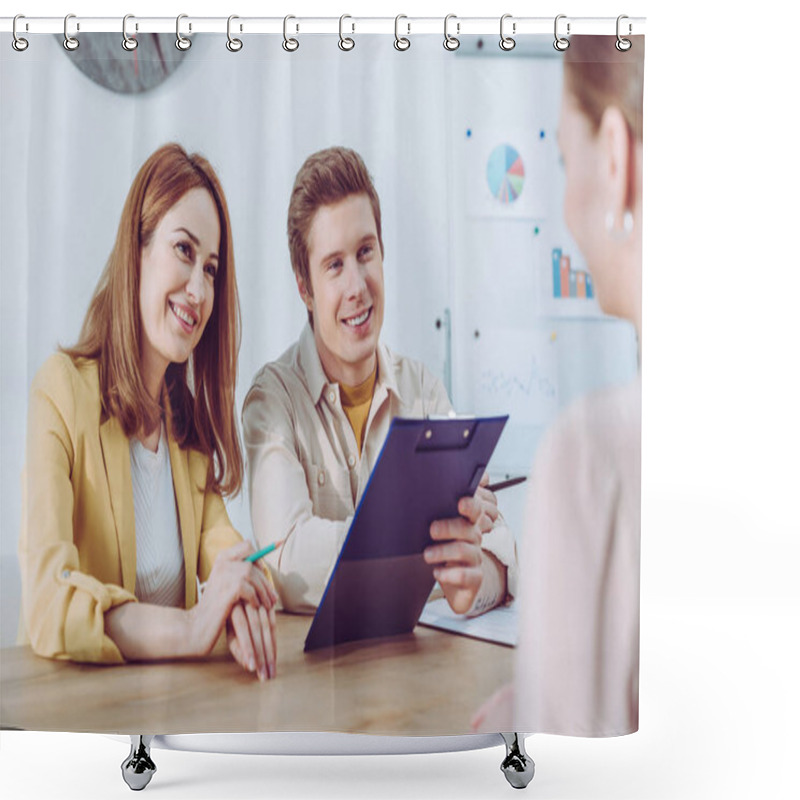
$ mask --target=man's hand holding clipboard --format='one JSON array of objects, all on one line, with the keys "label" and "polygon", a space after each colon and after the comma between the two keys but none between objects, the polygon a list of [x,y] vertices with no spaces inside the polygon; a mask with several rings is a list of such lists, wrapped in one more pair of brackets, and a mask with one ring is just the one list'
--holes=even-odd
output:
[{"label": "man's hand holding clipboard", "polygon": [[507,568],[482,546],[484,534],[490,532],[499,515],[495,495],[489,488],[485,471],[507,417],[457,419],[395,419],[363,493],[306,640],[306,651],[344,642],[411,632],[437,579],[448,602],[456,613],[478,614],[506,599]]},{"label": "man's hand holding clipboard", "polygon": [[[475,495],[460,498],[458,505],[459,517],[434,521],[430,527],[430,535],[436,544],[427,547],[424,552],[425,561],[434,566],[433,573],[454,613],[464,614],[470,611],[481,587],[484,586],[484,595],[498,593],[491,588],[504,583],[505,567],[493,556],[482,549],[483,534],[490,532],[499,516],[496,494],[488,489],[489,479],[485,471]],[[493,606],[499,600],[495,596]]]}]

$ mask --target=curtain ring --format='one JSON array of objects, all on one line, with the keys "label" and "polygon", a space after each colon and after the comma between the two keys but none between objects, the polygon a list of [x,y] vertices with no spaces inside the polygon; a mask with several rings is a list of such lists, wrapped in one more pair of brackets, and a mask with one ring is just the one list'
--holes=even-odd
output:
[{"label": "curtain ring", "polygon": [[299,46],[299,41],[295,38],[289,38],[287,35],[287,25],[289,20],[297,19],[293,15],[288,15],[284,18],[283,31],[283,36],[284,40],[282,44],[283,49],[288,52],[293,52],[297,50]]},{"label": "curtain ring", "polygon": [[[617,40],[615,44],[616,49],[621,52],[627,52],[632,46],[632,42],[628,39],[622,38],[620,32],[620,24],[623,19],[630,19],[625,15],[621,15],[617,18],[616,31]],[[631,34],[631,26],[629,23],[628,28],[628,33]]]},{"label": "curtain ring", "polygon": [[227,38],[226,47],[231,52],[237,52],[241,50],[243,46],[242,40],[236,38],[231,37],[231,22],[235,19],[239,19],[238,15],[232,15],[228,17],[227,26]]},{"label": "curtain ring", "polygon": [[181,34],[180,25],[182,19],[188,18],[188,14],[179,14],[176,19],[176,40],[175,45],[178,50],[185,51],[189,49],[192,43],[191,40]]},{"label": "curtain ring", "polygon": [[67,14],[64,19],[64,37],[63,46],[67,51],[72,52],[78,48],[80,43],[77,38],[70,36],[68,30],[68,24],[70,19],[74,19],[76,15],[74,14]]},{"label": "curtain ring", "polygon": [[[352,19],[351,15],[345,14],[340,17],[339,24],[339,41],[338,46],[343,51],[349,51],[353,49],[356,44],[352,38],[343,36],[343,23],[345,19]],[[352,32],[355,32],[355,24],[351,22],[352,26]]]},{"label": "curtain ring", "polygon": [[[565,14],[560,14],[555,17],[554,28],[554,47],[557,51],[562,52],[568,48],[570,43],[566,37],[559,36],[558,27],[559,20],[568,18]],[[567,22],[566,30],[568,36],[570,33],[570,23]]]},{"label": "curtain ring", "polygon": [[[394,47],[399,51],[405,51],[409,49],[411,45],[410,39],[399,36],[399,21],[402,19],[407,19],[406,15],[402,14],[395,17],[395,38]],[[410,24],[407,22],[408,33],[410,34]]]},{"label": "curtain ring", "polygon": [[17,32],[17,24],[19,19],[25,19],[24,15],[19,14],[14,17],[12,27],[12,46],[16,52],[23,52],[29,45],[28,40],[19,36]]},{"label": "curtain ring", "polygon": [[135,38],[128,35],[127,32],[127,21],[135,17],[131,13],[124,16],[122,24],[122,36],[123,34],[122,45],[123,49],[129,52],[136,50],[138,46],[138,42]]},{"label": "curtain ring", "polygon": [[[444,40],[443,45],[445,49],[452,52],[458,49],[460,45],[460,40],[455,36],[451,36],[448,32],[448,24],[450,19],[457,19],[456,14],[449,14],[445,17],[444,24]],[[457,22],[456,31],[458,35],[460,29],[460,23]]]},{"label": "curtain ring", "polygon": [[[513,50],[516,45],[515,39],[512,37],[504,35],[504,24],[506,19],[512,18],[512,14],[503,14],[500,20],[500,39],[499,46],[502,50],[507,52]],[[512,22],[512,33],[516,33],[516,24]]]}]

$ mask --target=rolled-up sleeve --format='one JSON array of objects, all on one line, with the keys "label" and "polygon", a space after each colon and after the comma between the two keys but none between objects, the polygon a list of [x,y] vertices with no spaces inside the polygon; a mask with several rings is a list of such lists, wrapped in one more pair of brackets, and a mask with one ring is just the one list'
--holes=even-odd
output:
[{"label": "rolled-up sleeve", "polygon": [[[198,577],[201,582],[207,581],[217,559],[221,552],[236,545],[242,541],[243,537],[231,524],[223,498],[216,490],[208,489],[205,493],[198,563]],[[269,581],[274,586],[270,570],[262,566],[263,562],[260,559],[256,566],[262,569]]]},{"label": "rolled-up sleeve", "polygon": [[315,516],[304,467],[297,453],[292,415],[288,397],[278,388],[256,383],[247,395],[243,410],[243,433],[247,456],[248,486],[254,535],[261,547],[283,539],[283,544],[267,558],[283,607],[292,612],[315,613],[352,519],[337,521]]},{"label": "rolled-up sleeve", "polygon": [[74,446],[75,397],[63,356],[47,362],[34,380],[29,403],[25,468],[22,479],[23,513],[19,552],[22,586],[23,619],[28,637],[35,653],[47,657],[89,662],[116,663],[124,661],[119,649],[104,632],[104,613],[117,605],[136,600],[135,596],[120,586],[102,582],[80,570],[80,559],[73,528],[74,497],[71,479],[76,457]]},{"label": "rolled-up sleeve", "polygon": [[208,578],[216,560],[220,553],[242,541],[242,537],[231,524],[223,499],[219,493],[211,489],[207,489],[203,499],[203,511],[201,527],[198,566],[198,577],[201,582],[205,582]]},{"label": "rolled-up sleeve", "polygon": [[515,537],[503,518],[499,516],[492,530],[483,536],[482,549],[491,554],[506,568],[506,595],[504,599],[507,603],[518,595],[519,570]]}]

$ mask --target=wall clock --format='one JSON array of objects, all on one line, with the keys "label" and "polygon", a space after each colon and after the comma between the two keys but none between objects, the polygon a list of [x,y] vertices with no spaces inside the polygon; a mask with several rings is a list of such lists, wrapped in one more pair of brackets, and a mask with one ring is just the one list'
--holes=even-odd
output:
[{"label": "wall clock", "polygon": [[[175,35],[170,33],[140,33],[136,37],[139,43],[135,50],[127,51],[122,46],[122,35],[117,33],[91,33],[79,37],[80,46],[64,55],[82,72],[99,85],[118,93],[131,94],[141,93],[155,88],[168,78],[181,64],[186,54],[175,47]],[[60,45],[64,36],[55,35]]]}]

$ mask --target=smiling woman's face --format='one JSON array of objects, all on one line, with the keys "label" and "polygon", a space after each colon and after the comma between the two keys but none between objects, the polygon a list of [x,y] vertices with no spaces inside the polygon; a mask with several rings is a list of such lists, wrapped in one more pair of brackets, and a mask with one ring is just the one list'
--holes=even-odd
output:
[{"label": "smiling woman's face", "polygon": [[169,363],[184,363],[199,342],[212,311],[214,300],[214,281],[219,265],[220,223],[215,203],[207,189],[194,188],[181,197],[161,219],[150,240],[142,250],[139,303],[142,329],[141,355],[143,376],[150,392],[158,388]]},{"label": "smiling woman's face", "polygon": [[366,194],[355,194],[331,205],[321,206],[317,211],[310,227],[307,241],[311,294],[299,280],[298,285],[302,298],[313,315],[315,341],[322,365],[329,379],[351,386],[358,385],[367,379],[375,368],[377,346],[383,319],[384,301],[383,266],[375,219],[370,201]]}]

